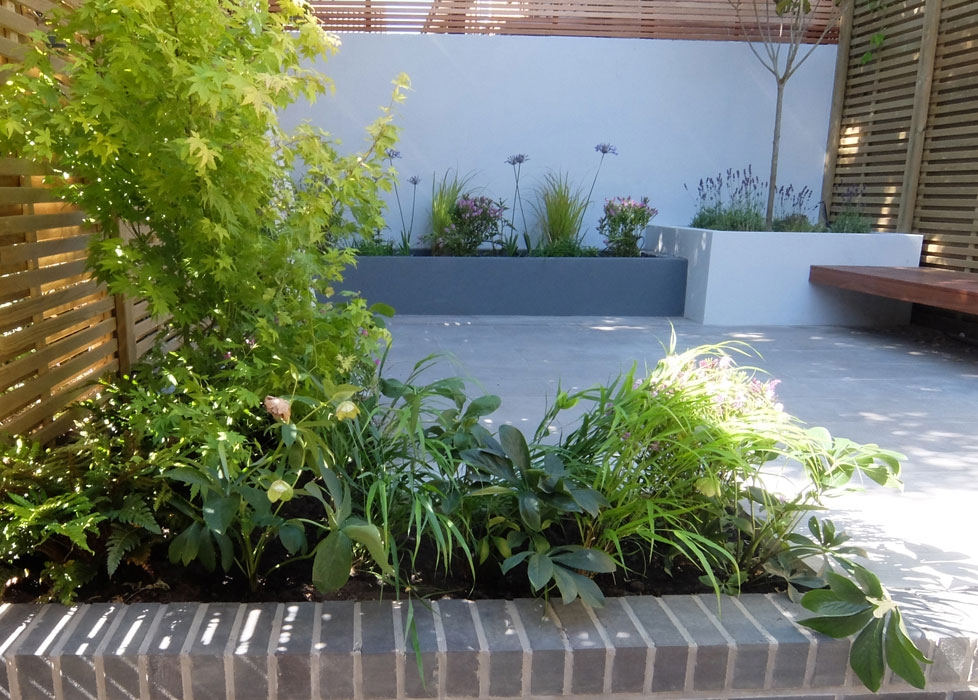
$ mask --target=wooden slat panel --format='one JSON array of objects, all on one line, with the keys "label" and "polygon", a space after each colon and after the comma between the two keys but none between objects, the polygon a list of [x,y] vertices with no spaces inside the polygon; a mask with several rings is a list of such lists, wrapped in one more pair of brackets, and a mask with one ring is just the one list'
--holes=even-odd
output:
[{"label": "wooden slat panel", "polygon": [[78,226],[86,219],[84,212],[74,211],[68,211],[55,214],[43,214],[0,217],[0,235],[42,230]]},{"label": "wooden slat panel", "polygon": [[92,345],[97,345],[99,339],[112,334],[115,329],[115,320],[110,318],[34,353],[28,354],[6,364],[0,364],[0,391],[16,383],[27,380],[32,374],[74,355]]},{"label": "wooden slat panel", "polygon": [[32,260],[37,260],[57,255],[85,250],[92,238],[91,233],[65,238],[58,238],[42,241],[6,246],[0,249],[0,268]]},{"label": "wooden slat panel", "polygon": [[67,313],[46,319],[18,331],[0,337],[0,361],[7,361],[17,356],[26,349],[40,341],[58,334],[63,331],[85,323],[92,325],[104,314],[111,312],[114,308],[114,301],[108,298],[104,298],[91,304],[79,307]]},{"label": "wooden slat panel", "polygon": [[[545,2],[538,0],[518,2],[439,0],[424,2],[389,0],[344,0],[336,2],[314,2],[310,5],[325,28],[333,31],[507,34],[724,40],[740,40],[750,31],[740,26],[734,8],[727,1],[707,0],[604,0],[599,4],[592,2]],[[833,21],[836,14],[833,4],[824,0],[816,6],[816,21],[805,37],[806,41],[816,42],[827,23]],[[834,28],[827,39],[832,43],[838,36]]]},{"label": "wooden slat panel", "polygon": [[62,201],[52,189],[46,188],[12,187],[0,187],[0,205],[11,204],[46,203],[57,202]]},{"label": "wooden slat panel", "polygon": [[85,298],[104,291],[104,287],[92,280],[52,293],[31,297],[6,306],[0,306],[0,333],[7,331],[14,326],[29,322],[32,316],[42,316],[46,313],[53,313],[53,309],[63,305],[79,303]]},{"label": "wooden slat panel", "polygon": [[110,361],[117,348],[116,340],[109,341],[79,354],[67,362],[40,377],[38,381],[30,382],[0,395],[2,406],[0,413],[0,423],[19,412],[26,406],[38,400],[42,400],[58,386],[67,383],[81,375],[91,373],[94,368],[102,367]]},{"label": "wooden slat panel", "polygon": [[4,28],[25,36],[38,29],[39,25],[29,17],[15,12],[5,7],[0,7],[0,27]]},{"label": "wooden slat panel", "polygon": [[69,279],[85,272],[86,264],[85,260],[46,267],[8,275],[0,277],[0,300],[10,295],[29,290],[30,288],[61,280]]}]

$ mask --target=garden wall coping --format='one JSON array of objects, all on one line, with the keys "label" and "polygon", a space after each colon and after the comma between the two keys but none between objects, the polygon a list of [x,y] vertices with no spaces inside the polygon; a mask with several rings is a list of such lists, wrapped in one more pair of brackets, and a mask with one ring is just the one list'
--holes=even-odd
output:
[{"label": "garden wall coping", "polygon": [[716,598],[710,595],[610,598],[604,608],[593,609],[578,601],[569,606],[535,600],[442,600],[412,605],[417,631],[417,655],[404,629],[409,611],[407,602],[95,604],[74,606],[11,604],[0,606],[0,693],[12,700],[56,699],[249,700],[456,698],[698,698],[707,699],[880,697],[907,700],[976,700],[978,685],[975,634],[915,629],[910,632],[936,662],[927,668],[928,688],[920,692],[888,674],[879,695],[871,696],[848,668],[849,640],[834,640],[799,627],[791,619],[802,611],[779,594],[756,594],[724,599],[718,616]]}]

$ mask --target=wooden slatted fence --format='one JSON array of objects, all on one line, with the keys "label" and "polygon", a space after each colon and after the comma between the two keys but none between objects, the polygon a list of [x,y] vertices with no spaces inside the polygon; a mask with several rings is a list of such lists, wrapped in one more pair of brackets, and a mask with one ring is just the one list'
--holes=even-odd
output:
[{"label": "wooden slatted fence", "polygon": [[[95,392],[95,380],[109,372],[125,370],[150,348],[161,328],[160,321],[148,317],[145,304],[109,295],[104,287],[92,279],[86,268],[87,245],[95,233],[82,212],[60,200],[45,182],[46,168],[22,159],[0,158],[0,433],[29,435],[45,443],[71,427],[70,404]],[[27,34],[37,29],[41,14],[55,6],[47,0],[1,1],[0,10],[0,65],[20,59]]]},{"label": "wooden slatted fence", "polygon": [[[740,40],[757,30],[740,24],[734,6],[726,0],[565,0],[313,0],[310,5],[325,28],[332,31],[568,36],[713,40]],[[806,34],[806,41],[817,42],[827,23],[835,21],[832,0],[815,0],[817,19]],[[742,0],[744,17],[752,17],[752,0]],[[833,30],[826,43],[835,42],[838,34]]]},{"label": "wooden slatted fence", "polygon": [[[858,205],[874,219],[880,230],[921,232],[925,237],[922,264],[978,274],[978,101],[978,6],[974,0],[897,0],[877,12],[864,5],[856,9],[850,25],[843,28],[840,44],[840,58],[823,193],[831,217],[847,206],[842,195],[847,190],[863,193]],[[884,32],[885,42],[870,63],[861,60],[876,32]]]}]

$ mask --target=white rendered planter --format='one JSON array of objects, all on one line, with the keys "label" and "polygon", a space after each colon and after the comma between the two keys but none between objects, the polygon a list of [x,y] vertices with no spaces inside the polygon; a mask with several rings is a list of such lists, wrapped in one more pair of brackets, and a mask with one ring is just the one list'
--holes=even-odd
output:
[{"label": "white rendered planter", "polygon": [[909,322],[911,304],[843,290],[813,285],[808,282],[810,265],[918,266],[923,237],[918,234],[873,233],[869,234],[716,231],[684,227],[654,226],[646,229],[646,247],[653,252],[683,257],[688,260],[685,317],[709,325],[818,325],[873,326],[897,325]]}]

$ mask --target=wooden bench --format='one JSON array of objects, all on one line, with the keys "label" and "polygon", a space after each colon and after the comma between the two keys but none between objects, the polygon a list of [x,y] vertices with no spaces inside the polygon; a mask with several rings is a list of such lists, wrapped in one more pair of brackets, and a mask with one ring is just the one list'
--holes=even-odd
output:
[{"label": "wooden bench", "polygon": [[937,268],[908,267],[842,266],[812,265],[809,279],[811,283],[829,286],[971,314],[978,315],[978,274],[956,272]]}]

